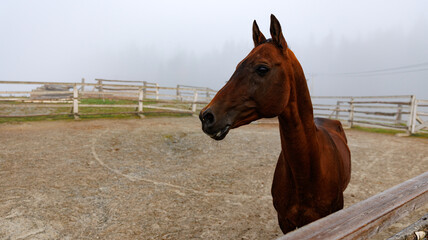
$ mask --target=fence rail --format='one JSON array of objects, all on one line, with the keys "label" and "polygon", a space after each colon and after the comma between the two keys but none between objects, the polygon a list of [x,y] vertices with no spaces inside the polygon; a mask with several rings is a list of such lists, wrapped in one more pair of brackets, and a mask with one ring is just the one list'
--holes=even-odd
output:
[{"label": "fence rail", "polygon": [[340,120],[351,127],[356,124],[382,127],[400,130],[405,130],[409,133],[423,132],[428,130],[428,101],[416,99],[414,95],[399,95],[397,96],[359,96],[355,97],[341,96],[329,97],[325,96],[321,97],[316,96],[312,97],[315,116],[326,117]]},{"label": "fence rail", "polygon": [[422,206],[428,202],[428,171],[422,174],[374,196],[323,218],[278,238],[278,240],[311,239],[366,239],[378,233],[410,212]]},{"label": "fence rail", "polygon": [[[109,80],[105,79],[96,79],[97,83],[85,83],[83,78],[81,83],[33,82],[0,81],[0,84],[39,85],[44,85],[33,91],[0,91],[0,117],[10,118],[15,117],[45,116],[66,115],[73,115],[77,119],[81,116],[89,115],[110,114],[137,114],[141,116],[146,113],[144,109],[151,109],[150,113],[156,112],[152,110],[157,110],[162,112],[195,114],[198,109],[198,107],[208,103],[213,95],[213,90],[205,88],[178,85],[177,88],[169,87],[162,87],[155,83],[150,83],[143,81]],[[71,112],[36,114],[32,113],[28,114],[6,114],[3,112],[5,108],[27,108],[25,107],[42,108],[71,108]],[[121,100],[130,100],[136,102],[135,104],[84,104],[80,101],[86,98],[112,99]],[[121,108],[130,109],[129,111],[113,112],[100,111],[96,113],[85,113],[78,110],[84,108]]]},{"label": "fence rail", "polygon": [[[116,99],[129,99],[137,101],[143,95],[143,100],[134,106],[137,110],[147,99],[154,100],[160,103],[178,106],[174,109],[181,112],[184,107],[179,105],[188,104],[188,110],[194,113],[201,105],[209,102],[217,91],[208,88],[183,85],[178,85],[174,87],[166,87],[153,83],[143,81],[96,79],[96,83],[86,83],[84,78],[82,82],[76,83],[64,82],[0,81],[0,86],[6,84],[33,85],[44,85],[44,88],[31,91],[0,91],[0,107],[6,107],[5,102],[21,101],[29,104],[39,100],[56,100],[72,101],[75,107],[91,107],[80,103],[78,99],[89,98]],[[340,120],[351,127],[356,124],[383,127],[406,131],[412,134],[418,132],[428,132],[428,100],[417,99],[412,95],[396,95],[394,96],[312,96],[315,117],[331,118]],[[46,107],[57,107],[46,102],[36,102],[40,104],[46,104]],[[0,110],[0,115],[6,116]],[[147,104],[144,108],[149,108]],[[77,112],[76,116],[81,113]]]}]

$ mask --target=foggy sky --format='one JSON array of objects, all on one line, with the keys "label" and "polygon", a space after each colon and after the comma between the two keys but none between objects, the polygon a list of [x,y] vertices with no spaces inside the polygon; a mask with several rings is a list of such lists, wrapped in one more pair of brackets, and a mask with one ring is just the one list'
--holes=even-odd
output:
[{"label": "foggy sky", "polygon": [[428,99],[428,69],[428,64],[414,71],[369,75],[347,74],[408,66],[428,62],[428,1],[253,1],[133,1],[83,0],[65,1],[43,0],[34,1],[1,0],[0,7],[0,80],[77,82],[84,77],[89,83],[95,78],[141,80],[158,83],[162,86],[172,86],[179,84],[206,86],[217,90],[229,79],[237,64],[252,48],[252,22],[255,18],[262,32],[269,37],[269,17],[272,12],[280,20],[285,38],[304,68],[313,95],[374,95],[415,94],[419,97]]}]

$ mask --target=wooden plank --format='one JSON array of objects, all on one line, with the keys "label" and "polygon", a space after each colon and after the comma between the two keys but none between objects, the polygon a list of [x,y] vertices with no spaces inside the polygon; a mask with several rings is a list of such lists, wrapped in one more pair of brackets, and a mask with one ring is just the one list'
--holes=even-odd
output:
[{"label": "wooden plank", "polygon": [[[100,79],[96,79],[94,80],[99,80],[109,82],[121,82],[136,83],[144,83],[144,81],[132,80],[114,80]],[[148,82],[147,84],[149,84]]]},{"label": "wooden plank", "polygon": [[[49,82],[31,81],[0,81],[0,84],[29,84],[46,85],[44,84],[51,85],[73,85],[76,83],[64,82]],[[81,84],[82,83],[78,84],[81,85]]]},{"label": "wooden plank", "polygon": [[428,229],[428,214],[427,214],[421,218],[416,222],[412,224],[393,236],[387,239],[388,240],[399,240],[422,239],[417,237],[415,233],[418,232]]},{"label": "wooden plank", "polygon": [[[72,85],[76,84],[79,86],[92,86],[99,87],[100,85],[101,84],[95,83],[83,83],[77,82],[79,83],[71,82],[51,82],[31,81],[0,81],[0,84],[17,84],[44,85]],[[102,86],[113,87],[118,86],[117,84],[102,84]],[[119,86],[126,87],[131,87],[140,86],[138,85],[132,85],[124,84]],[[162,87],[165,89],[172,89],[168,87],[167,87]],[[150,88],[154,88],[156,87],[152,87]],[[175,88],[171,88],[173,89],[175,89]]]},{"label": "wooden plank", "polygon": [[128,91],[133,90],[138,91],[138,87],[103,87],[103,90],[116,91]]},{"label": "wooden plank", "polygon": [[391,101],[354,101],[354,104],[390,104],[399,105],[397,104],[406,105],[410,105],[410,102]]},{"label": "wooden plank", "polygon": [[87,107],[108,108],[115,108],[119,107],[124,108],[134,108],[138,107],[138,104],[131,105],[129,104],[79,104],[79,107]]},{"label": "wooden plank", "polygon": [[79,91],[78,92],[77,84],[75,84],[73,88],[73,111],[74,117],[75,119],[79,119],[78,114],[79,116],[79,102],[78,98],[79,99],[78,95]]},{"label": "wooden plank", "polygon": [[[335,108],[339,105],[335,104],[323,104],[313,103],[313,105],[312,103],[313,107],[328,107]],[[342,107],[346,107],[345,105],[341,105],[343,106],[339,106]]]},{"label": "wooden plank", "polygon": [[57,113],[53,114],[35,114],[19,115],[0,115],[0,118],[17,118],[28,117],[32,117],[49,116],[56,116],[67,115],[72,116],[75,114],[71,113]]},{"label": "wooden plank", "polygon": [[[110,115],[127,114],[137,114],[140,112],[136,111],[131,111],[127,112],[107,112],[89,113],[80,113],[79,116],[83,116],[98,115]],[[191,112],[177,111],[152,111],[148,112],[144,112],[144,115],[150,114],[163,113],[176,113],[181,114],[185,113],[187,114],[191,114]]]},{"label": "wooden plank", "polygon": [[195,113],[196,113],[196,109],[197,105],[196,103],[198,98],[198,94],[195,90],[194,97],[192,107],[192,112]]},{"label": "wooden plank", "polygon": [[28,108],[32,107],[37,108],[56,108],[67,107],[71,107],[74,105],[70,104],[57,104],[47,103],[43,104],[35,103],[28,103],[10,104],[1,104],[0,102],[0,108],[6,107],[7,108],[24,108],[28,107]]},{"label": "wooden plank", "polygon": [[398,123],[404,123],[405,125],[406,121],[402,120],[397,120],[394,118],[385,118],[371,117],[355,115],[354,118],[356,119],[371,120],[387,122]]},{"label": "wooden plank", "polygon": [[126,114],[136,114],[139,112],[137,111],[128,111],[124,112],[103,112],[87,113],[79,113],[79,116],[83,116],[98,115],[109,115]]},{"label": "wooden plank", "polygon": [[422,174],[374,196],[328,216],[278,238],[278,240],[313,239],[366,239],[376,234],[395,222],[399,219],[428,202],[428,171]]},{"label": "wooden plank", "polygon": [[138,92],[139,91],[134,91],[136,92],[80,92],[81,95],[133,95],[137,96]]},{"label": "wooden plank", "polygon": [[425,128],[427,128],[428,130],[428,122],[424,123],[420,125],[415,126],[415,132],[419,131]]},{"label": "wooden plank", "polygon": [[166,113],[181,114],[187,114],[192,115],[192,113],[190,112],[174,111],[152,111],[148,112],[144,112],[144,115],[157,114],[162,113]]},{"label": "wooden plank", "polygon": [[49,94],[71,94],[74,92],[70,91],[0,91],[0,94],[34,94],[38,95]]},{"label": "wooden plank", "polygon": [[66,100],[30,100],[27,98],[22,98],[8,99],[0,98],[0,104],[3,104],[3,102],[13,102],[17,104],[25,104],[23,103],[30,104],[36,103],[47,104],[52,104],[57,103],[68,104],[72,103],[72,101],[68,99]]},{"label": "wooden plank", "polygon": [[[355,105],[355,108],[367,108],[384,109],[399,109],[400,107],[396,106],[384,106],[368,105]],[[411,108],[409,107],[401,107],[402,111],[403,110],[408,110]]]},{"label": "wooden plank", "polygon": [[[345,112],[349,112],[349,110],[347,109],[342,109],[344,108],[339,109],[335,108],[322,108],[314,107],[313,110],[328,111],[332,111]],[[343,105],[342,107],[344,107]]]},{"label": "wooden plank", "polygon": [[401,98],[409,98],[413,95],[392,95],[390,96],[313,96],[310,98],[319,99],[352,99],[350,98],[359,99],[382,99]]},{"label": "wooden plank", "polygon": [[339,120],[348,121],[348,115],[337,115],[339,116],[334,115],[334,117],[331,117],[331,114],[323,114],[315,113],[314,116],[317,117],[327,118]]},{"label": "wooden plank", "polygon": [[356,113],[360,113],[369,115],[373,115],[388,116],[396,116],[397,113],[395,112],[379,112],[363,111],[359,111],[355,110],[352,112]]},{"label": "wooden plank", "polygon": [[391,125],[384,123],[369,121],[357,120],[353,120],[353,122],[358,123],[370,125],[379,126],[392,129],[404,130],[408,128],[407,126],[393,125]]},{"label": "wooden plank", "polygon": [[419,104],[428,104],[428,100],[417,99],[419,100],[415,100],[418,102],[418,106],[421,106]]},{"label": "wooden plank", "polygon": [[[422,116],[428,116],[428,113],[424,112],[417,112],[417,115]],[[418,107],[419,107],[419,106],[418,105]]]},{"label": "wooden plank", "polygon": [[145,106],[145,108],[154,109],[158,109],[165,110],[174,111],[186,113],[194,113],[190,110],[180,109],[175,108],[165,107],[152,106],[148,105],[150,106]]}]

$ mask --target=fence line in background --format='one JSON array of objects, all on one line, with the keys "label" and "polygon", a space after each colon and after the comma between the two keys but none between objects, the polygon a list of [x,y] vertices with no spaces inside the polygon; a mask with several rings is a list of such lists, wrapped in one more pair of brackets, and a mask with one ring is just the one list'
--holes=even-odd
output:
[{"label": "fence line in background", "polygon": [[[315,116],[331,118],[340,120],[351,127],[356,124],[363,125],[377,126],[387,128],[399,130],[404,130],[411,134],[424,131],[428,128],[428,101],[416,99],[414,95],[398,95],[396,96],[363,96],[353,97],[344,96],[326,97],[328,96],[320,97],[316,96],[312,97]],[[330,100],[329,104],[321,102]]]},{"label": "fence line in background", "polygon": [[[10,95],[10,97],[0,97],[0,104],[5,101],[23,101],[18,95],[29,95],[31,99],[26,99],[27,102],[57,98],[56,100],[71,101],[76,109],[72,112],[75,116],[79,115],[78,107],[91,107],[80,104],[79,99],[84,98],[119,99],[131,99],[139,102],[135,107],[136,114],[142,115],[141,103],[145,100],[155,100],[159,103],[172,105],[189,104],[187,111],[195,113],[200,105],[208,103],[217,92],[208,88],[183,85],[177,85],[177,87],[162,87],[157,84],[143,81],[96,79],[96,83],[86,83],[83,78],[81,83],[38,82],[26,81],[22,82],[10,81],[0,81],[0,84],[42,85],[46,88],[30,91],[0,91],[0,96]],[[412,95],[397,95],[393,96],[313,96],[312,99],[315,117],[325,117],[340,120],[351,127],[356,124],[383,127],[406,131],[410,133],[423,132],[428,129],[428,100],[417,99]],[[154,108],[155,106],[144,105],[145,108]],[[183,107],[174,109],[181,112]],[[140,100],[141,94],[144,99]],[[5,117],[4,113],[0,116]]]},{"label": "fence line in background", "polygon": [[[214,92],[206,88],[201,88],[188,86],[168,87],[161,87],[155,83],[149,83],[142,81],[110,80],[102,79],[97,79],[97,83],[86,83],[83,78],[81,83],[34,82],[27,81],[23,82],[9,81],[0,81],[0,84],[44,85],[46,89],[29,91],[0,91],[0,109],[6,107],[19,108],[32,106],[35,107],[57,108],[62,107],[71,107],[71,113],[28,114],[22,115],[5,115],[0,113],[0,117],[50,116],[61,115],[73,115],[77,120],[80,115],[117,114],[125,113],[128,114],[137,114],[141,117],[144,113],[144,109],[154,109],[166,112],[196,114],[198,105],[207,104],[211,98],[197,96],[200,93]],[[115,99],[136,100],[137,104],[83,104],[79,102],[83,98]],[[110,108],[133,108],[136,110],[117,113],[115,112],[83,113],[79,109],[83,107]],[[145,100],[155,103],[151,105],[143,105]],[[185,96],[181,95],[185,92],[190,92],[194,94]],[[92,87],[92,91],[87,88],[85,92],[85,86]],[[181,96],[177,97],[176,92],[179,92]],[[15,104],[16,101],[24,103],[22,104]],[[138,83],[138,85],[133,85],[128,83]],[[56,90],[61,87],[64,90]],[[174,105],[172,106],[161,106],[163,105]],[[5,98],[4,95],[11,95]]]}]

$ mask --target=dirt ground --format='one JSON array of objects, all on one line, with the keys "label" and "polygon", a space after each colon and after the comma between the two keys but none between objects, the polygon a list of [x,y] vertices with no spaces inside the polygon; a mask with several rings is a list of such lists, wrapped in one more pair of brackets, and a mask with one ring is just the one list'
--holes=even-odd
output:
[{"label": "dirt ground", "polygon": [[[122,120],[49,121],[0,125],[0,239],[238,239],[273,239],[282,235],[278,226],[270,194],[271,183],[276,162],[280,149],[278,126],[274,124],[253,124],[231,131],[224,141],[216,142],[201,132],[199,120],[194,117],[181,118],[153,118]],[[345,205],[349,206],[426,171],[428,166],[428,140],[347,130],[348,139],[352,154],[352,180],[345,193]],[[373,239],[385,239],[428,212],[427,205]]]}]

